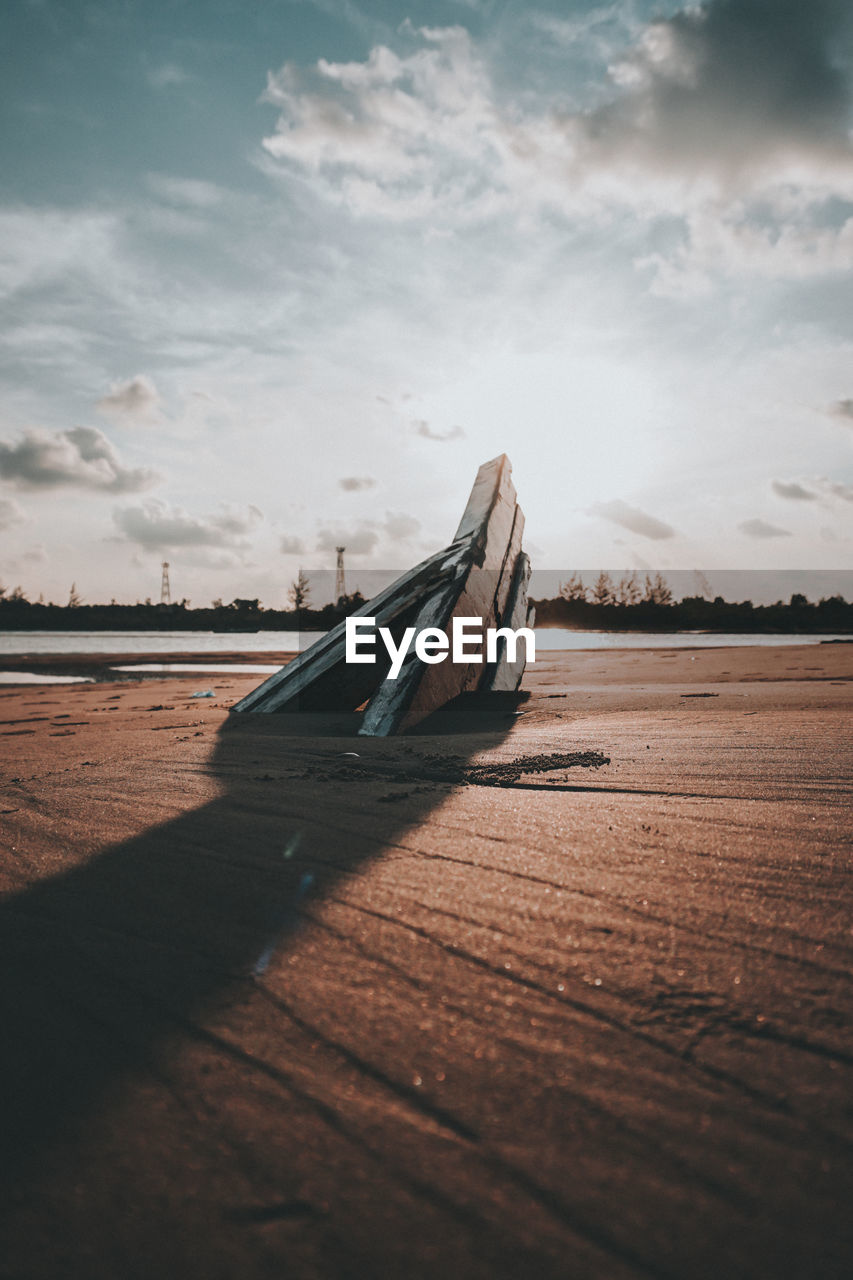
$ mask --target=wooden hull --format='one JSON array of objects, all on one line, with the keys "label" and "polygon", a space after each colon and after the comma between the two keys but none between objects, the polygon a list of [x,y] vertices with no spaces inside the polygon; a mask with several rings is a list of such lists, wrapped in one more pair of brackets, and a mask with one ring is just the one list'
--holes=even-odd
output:
[{"label": "wooden hull", "polygon": [[[521,548],[524,518],[517,501],[508,458],[503,455],[481,466],[452,544],[406,573],[355,612],[354,616],[371,617],[399,638],[407,627],[451,629],[454,618],[477,617],[485,628],[527,625],[527,583],[531,567]],[[354,710],[367,703],[360,734],[383,737],[413,727],[457,695],[478,689],[503,690],[518,688],[524,669],[524,653],[510,664],[504,651],[492,665],[481,662],[425,664],[411,651],[396,679],[388,677],[389,663],[378,656],[374,666],[345,663],[345,626],[343,622],[237,704],[233,712],[279,712],[301,710]]]}]

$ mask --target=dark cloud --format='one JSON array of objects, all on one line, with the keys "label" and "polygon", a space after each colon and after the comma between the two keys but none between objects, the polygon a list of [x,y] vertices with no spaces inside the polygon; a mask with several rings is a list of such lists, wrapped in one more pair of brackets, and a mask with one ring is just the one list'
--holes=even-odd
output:
[{"label": "dark cloud", "polygon": [[123,465],[115,448],[105,435],[96,428],[75,427],[69,430],[52,434],[38,429],[27,430],[18,442],[0,441],[0,475],[24,488],[45,489],[67,486],[114,493],[134,493],[148,488],[160,478],[155,471],[145,468],[129,468]]},{"label": "dark cloud", "polygon": [[150,416],[160,406],[160,396],[153,382],[146,375],[137,375],[127,381],[114,384],[108,393],[96,402],[96,407],[105,414],[141,418]]},{"label": "dark cloud", "polygon": [[760,540],[791,536],[790,531],[771,524],[758,517],[741,522],[738,526],[739,530],[748,537]]},{"label": "dark cloud", "polygon": [[832,416],[839,417],[850,423],[853,423],[853,399],[849,398],[844,398],[833,403],[830,407],[829,411]]},{"label": "dark cloud", "polygon": [[17,524],[23,523],[26,518],[24,512],[16,502],[12,499],[0,499],[0,531],[6,530]]},{"label": "dark cloud", "polygon": [[203,547],[247,549],[246,537],[264,517],[257,507],[238,508],[224,504],[220,511],[206,516],[194,516],[179,507],[169,507],[160,500],[152,500],[138,506],[119,509],[113,513],[114,522],[126,539],[150,550],[166,550],[179,547]]},{"label": "dark cloud", "polygon": [[817,495],[797,482],[785,482],[777,480],[773,480],[770,486],[776,495],[786,500],[803,501],[813,501],[817,499]]},{"label": "dark cloud", "polygon": [[615,81],[625,89],[620,98],[585,117],[582,130],[588,145],[598,151],[631,152],[636,159],[688,171],[712,167],[730,174],[747,166],[771,164],[775,157],[807,153],[851,154],[848,137],[850,90],[847,76],[836,63],[833,45],[846,14],[844,0],[713,0],[703,5],[683,10],[669,19],[649,24],[635,50],[611,68]]},{"label": "dark cloud", "polygon": [[363,491],[375,487],[376,483],[375,479],[371,477],[350,476],[339,479],[339,485],[344,491],[351,492]]},{"label": "dark cloud", "polygon": [[299,537],[290,535],[283,535],[280,540],[280,550],[283,554],[296,555],[304,554],[305,548],[304,543]]},{"label": "dark cloud", "polygon": [[446,442],[464,437],[465,433],[461,426],[456,425],[445,431],[435,431],[425,419],[412,421],[412,429],[414,433],[424,438],[440,442]]},{"label": "dark cloud", "polygon": [[675,536],[675,529],[666,523],[620,500],[613,500],[608,502],[594,504],[589,510],[589,514],[595,515],[627,529],[631,532],[644,537],[656,540],[668,539]]}]

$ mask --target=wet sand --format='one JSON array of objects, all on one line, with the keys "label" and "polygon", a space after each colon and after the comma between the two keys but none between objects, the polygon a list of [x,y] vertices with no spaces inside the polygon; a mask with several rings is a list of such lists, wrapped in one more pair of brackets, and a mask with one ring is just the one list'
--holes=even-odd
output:
[{"label": "wet sand", "polygon": [[0,1275],[6,1280],[136,1277],[413,1277],[418,1278],[847,1277],[853,1245],[850,895],[853,645],[781,648],[544,653],[523,682],[528,697],[450,711],[421,732],[390,741],[354,738],[357,716],[231,717],[227,708],[259,681],[235,675],[0,689],[2,916],[3,1195],[0,1201]]}]

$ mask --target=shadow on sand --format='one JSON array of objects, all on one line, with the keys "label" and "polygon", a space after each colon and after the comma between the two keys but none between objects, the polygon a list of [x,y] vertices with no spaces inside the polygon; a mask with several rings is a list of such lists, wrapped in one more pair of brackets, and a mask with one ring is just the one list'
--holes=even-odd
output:
[{"label": "shadow on sand", "polygon": [[[216,800],[103,852],[81,866],[22,891],[0,906],[0,960],[2,971],[3,1178],[9,1191],[20,1189],[30,1164],[70,1129],[74,1133],[129,1074],[152,1067],[160,1044],[191,1022],[195,1030],[216,1009],[243,998],[247,986],[287,944],[307,900],[313,905],[341,879],[358,873],[404,830],[420,822],[451,789],[460,766],[474,753],[498,745],[512,724],[515,705],[526,695],[492,695],[485,701],[468,695],[407,737],[379,740],[353,737],[359,716],[236,716],[225,722],[207,769],[223,789]],[[98,831],[97,777],[92,782],[93,830]]]}]

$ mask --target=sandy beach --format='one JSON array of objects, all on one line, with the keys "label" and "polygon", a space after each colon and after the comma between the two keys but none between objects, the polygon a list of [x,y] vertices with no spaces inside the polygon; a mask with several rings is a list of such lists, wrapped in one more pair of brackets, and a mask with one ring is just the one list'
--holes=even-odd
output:
[{"label": "sandy beach", "polygon": [[850,900],[853,644],[774,648],[543,653],[515,695],[454,710],[400,739],[356,738],[357,716],[228,716],[228,708],[260,681],[238,674],[0,689],[4,1155],[0,1265],[3,1279],[408,1277],[420,1280],[847,1277],[853,1245],[851,917]]}]

